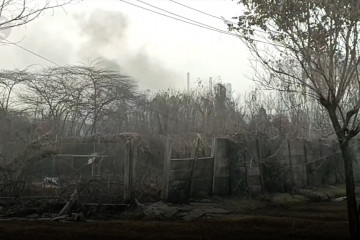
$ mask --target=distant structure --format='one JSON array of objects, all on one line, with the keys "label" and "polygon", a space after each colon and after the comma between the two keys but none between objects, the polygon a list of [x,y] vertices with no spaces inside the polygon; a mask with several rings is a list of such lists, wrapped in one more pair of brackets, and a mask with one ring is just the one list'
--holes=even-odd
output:
[{"label": "distant structure", "polygon": [[189,93],[190,89],[190,74],[188,71],[187,76],[187,90]]},{"label": "distant structure", "polygon": [[232,87],[231,83],[226,83],[226,87],[225,85],[226,89],[226,97],[231,100],[232,100]]},{"label": "distant structure", "polygon": [[[220,84],[223,88],[222,90],[224,94],[223,96],[230,100],[232,100],[233,99],[232,94],[232,84],[230,83],[226,83],[226,84],[221,82],[221,78],[222,77],[218,76],[218,80],[215,79],[215,82],[213,77],[209,77],[208,84],[208,88],[210,93],[214,91],[220,91]],[[187,72],[187,77],[186,88],[187,92],[190,92],[191,85],[190,78],[190,74],[191,73]],[[197,79],[201,86],[204,87],[202,84],[204,84],[203,83],[199,77]],[[205,85],[206,87],[206,82]]]}]

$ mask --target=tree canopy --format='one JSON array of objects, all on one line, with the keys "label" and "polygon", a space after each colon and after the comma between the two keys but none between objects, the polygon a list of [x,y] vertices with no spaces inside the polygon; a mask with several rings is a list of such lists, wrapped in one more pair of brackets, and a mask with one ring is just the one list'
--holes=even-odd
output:
[{"label": "tree canopy", "polygon": [[[250,48],[253,49],[260,61],[271,74],[266,80],[266,85],[273,89],[302,92],[306,88],[306,94],[317,99],[325,108],[333,108],[339,122],[334,121],[336,131],[351,129],[349,139],[360,131],[359,122],[356,117],[360,104],[360,93],[359,68],[360,60],[358,34],[360,24],[359,1],[313,1],[307,0],[301,1],[243,0],[239,2],[247,8],[244,15],[237,17],[239,25],[235,28],[243,34]],[[266,38],[272,50],[265,53],[259,48],[257,39],[261,37]]]},{"label": "tree canopy", "polygon": [[[360,54],[359,50],[360,44],[359,38],[360,16],[360,1],[353,0],[241,0],[238,3],[243,5],[246,9],[243,15],[236,17],[238,23],[234,26],[230,24],[230,29],[238,31],[264,68],[265,74],[261,75],[262,81],[268,88],[289,92],[300,92],[317,100],[327,111],[342,152],[346,174],[346,181],[348,216],[351,235],[354,240],[360,238],[359,213],[356,201],[352,162],[349,151],[348,142],[360,132],[360,120],[358,116],[360,105],[360,78],[359,74]],[[264,42],[272,45],[266,52],[260,44]]]}]

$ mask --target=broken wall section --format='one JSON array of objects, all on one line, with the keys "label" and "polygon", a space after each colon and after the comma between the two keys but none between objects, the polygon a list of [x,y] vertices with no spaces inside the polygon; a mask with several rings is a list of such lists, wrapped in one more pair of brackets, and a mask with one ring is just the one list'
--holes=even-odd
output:
[{"label": "broken wall section", "polygon": [[163,198],[173,202],[182,202],[187,201],[191,198],[197,198],[206,197],[210,195],[226,196],[230,194],[230,163],[228,155],[228,140],[224,138],[217,138],[213,140],[211,152],[211,156],[204,157],[199,154],[199,144],[195,144],[193,154],[188,158],[173,158],[171,152],[172,144],[168,144],[168,156],[165,160],[164,167],[164,181]]},{"label": "broken wall section", "polygon": [[[260,139],[241,139],[232,143],[231,150],[231,193],[239,195],[243,194],[265,192],[293,192],[299,189],[307,187],[340,183],[344,183],[344,172],[343,163],[340,150],[335,141],[331,140],[308,141],[301,139],[290,139],[272,140],[258,138]],[[358,164],[354,164],[355,179],[360,180]],[[355,147],[359,146],[359,139],[351,144],[354,153],[360,150]],[[355,163],[357,155],[353,154]]]}]

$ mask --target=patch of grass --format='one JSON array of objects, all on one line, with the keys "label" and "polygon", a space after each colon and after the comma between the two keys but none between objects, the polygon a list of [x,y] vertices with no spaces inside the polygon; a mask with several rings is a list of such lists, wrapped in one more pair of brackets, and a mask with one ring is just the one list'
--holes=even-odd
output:
[{"label": "patch of grass", "polygon": [[[342,185],[330,185],[318,187],[313,188],[312,190],[319,193],[326,194],[331,198],[335,198],[342,197],[346,195],[346,189],[344,184],[340,184]],[[360,188],[358,187],[357,187],[357,192]]]},{"label": "patch of grass", "polygon": [[310,201],[309,200],[306,196],[296,194],[292,195],[287,193],[280,193],[278,194],[274,194],[272,198],[272,203],[275,205],[280,205],[280,206],[284,205],[288,205],[303,204]]}]

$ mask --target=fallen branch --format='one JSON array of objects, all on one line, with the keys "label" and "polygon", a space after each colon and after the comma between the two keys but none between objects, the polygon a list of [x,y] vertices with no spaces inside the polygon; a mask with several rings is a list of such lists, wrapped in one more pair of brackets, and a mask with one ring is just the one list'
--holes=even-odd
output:
[{"label": "fallen branch", "polygon": [[79,202],[79,197],[77,189],[75,189],[73,193],[71,195],[69,201],[67,201],[67,202],[60,212],[59,212],[58,216],[67,215],[68,215],[69,212],[71,208],[74,204]]}]

